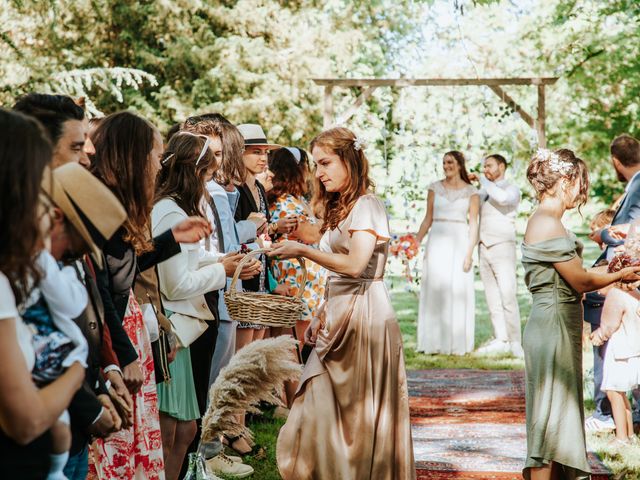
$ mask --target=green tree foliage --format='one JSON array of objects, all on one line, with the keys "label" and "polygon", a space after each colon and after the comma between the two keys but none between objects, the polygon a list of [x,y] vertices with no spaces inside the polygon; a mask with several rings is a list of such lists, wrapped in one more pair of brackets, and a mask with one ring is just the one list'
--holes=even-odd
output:
[{"label": "green tree foliage", "polygon": [[[590,165],[593,183],[592,194],[606,203],[621,190],[608,160],[608,143],[620,132],[640,136],[637,114],[640,4],[633,0],[432,0],[325,0],[215,0],[8,0],[0,11],[0,104],[11,105],[17,96],[34,89],[88,96],[90,111],[107,113],[124,108],[133,108],[163,129],[193,113],[219,110],[235,122],[260,122],[272,140],[304,146],[322,127],[322,89],[310,80],[320,77],[485,77],[560,76],[559,83],[547,89],[547,126],[549,146],[574,148]],[[368,152],[380,191],[391,198],[395,215],[406,220],[408,229],[419,220],[428,182],[440,176],[441,155],[452,148],[464,151],[473,169],[488,152],[499,151],[512,160],[511,173],[528,193],[524,172],[537,138],[532,130],[488,88],[467,87],[459,88],[379,88],[347,124],[369,142]],[[536,89],[516,86],[505,88],[531,115],[536,113]],[[335,116],[339,117],[353,104],[359,90],[334,89]]]},{"label": "green tree foliage", "polygon": [[553,141],[571,145],[590,162],[593,185],[592,194],[608,201],[621,192],[622,186],[616,180],[609,158],[609,145],[612,139],[625,132],[640,139],[639,103],[640,93],[640,3],[634,0],[613,0],[604,2],[581,0],[565,0],[558,3],[552,14],[542,25],[549,34],[539,36],[541,58],[554,67],[564,80],[563,114],[558,117],[558,128],[553,129]]},{"label": "green tree foliage", "polygon": [[[100,110],[108,112],[125,107],[134,108],[163,128],[195,112],[220,111],[236,122],[261,122],[271,136],[283,142],[309,140],[321,124],[321,89],[312,83],[311,78],[340,75],[367,76],[384,75],[389,61],[398,56],[397,45],[415,27],[414,2],[384,0],[280,1],[243,0],[237,1],[171,0],[131,2],[127,0],[31,1],[13,1],[0,18],[7,27],[0,38],[11,53],[12,59],[0,62],[1,73],[5,73],[5,92],[1,100],[8,104],[16,95],[44,86],[51,90],[58,86],[49,84],[51,77],[72,70],[78,75],[91,68],[89,78],[102,74],[102,82],[84,83],[83,87]],[[127,72],[136,82],[123,81],[116,68],[137,69]]]}]

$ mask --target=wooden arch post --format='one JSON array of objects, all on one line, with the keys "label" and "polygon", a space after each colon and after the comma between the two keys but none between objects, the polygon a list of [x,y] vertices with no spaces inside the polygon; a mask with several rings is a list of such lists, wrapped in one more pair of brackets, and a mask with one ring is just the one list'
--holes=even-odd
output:
[{"label": "wooden arch post", "polygon": [[[442,86],[487,86],[504,102],[517,113],[528,126],[536,131],[539,147],[546,147],[546,131],[545,86],[554,84],[558,80],[557,76],[530,78],[462,78],[454,79],[448,78],[394,79],[312,79],[316,84],[324,87],[324,98],[323,121],[325,130],[335,123],[344,123],[350,119],[370,96],[376,88],[383,87]],[[527,112],[511,97],[503,89],[503,85],[529,85],[537,87],[537,113],[535,117]],[[351,88],[355,87],[359,88],[360,92],[353,105],[336,120],[334,113],[332,92],[335,87]]]}]

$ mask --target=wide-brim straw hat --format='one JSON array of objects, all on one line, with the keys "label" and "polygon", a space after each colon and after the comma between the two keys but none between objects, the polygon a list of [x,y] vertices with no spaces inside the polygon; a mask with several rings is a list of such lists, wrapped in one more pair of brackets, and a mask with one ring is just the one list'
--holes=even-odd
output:
[{"label": "wide-brim straw hat", "polygon": [[261,126],[257,124],[242,124],[237,126],[244,139],[245,147],[252,146],[264,146],[271,150],[283,148],[281,145],[269,143]]},{"label": "wide-brim straw hat", "polygon": [[43,188],[49,195],[55,205],[61,209],[65,216],[89,246],[92,255],[99,268],[103,267],[102,254],[101,249],[126,220],[127,215],[125,210],[117,198],[102,182],[83,167],[76,163],[69,163],[53,170],[51,177],[43,179]]}]

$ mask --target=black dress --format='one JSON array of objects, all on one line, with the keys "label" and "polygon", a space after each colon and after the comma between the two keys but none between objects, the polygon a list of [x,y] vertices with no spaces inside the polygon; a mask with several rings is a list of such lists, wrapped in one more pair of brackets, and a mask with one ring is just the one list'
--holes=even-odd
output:
[{"label": "black dress", "polygon": [[[250,189],[246,184],[242,184],[238,189],[240,194],[237,208],[235,214],[235,218],[236,222],[248,219],[249,215],[254,212],[259,213],[263,213],[266,217],[268,225],[270,222],[270,214],[266,197],[266,192],[261,184],[256,179],[256,186],[258,190],[260,204],[257,205]],[[267,273],[270,266],[269,258],[265,255],[260,255],[259,259],[262,263],[262,270],[260,274],[254,278],[242,281],[242,286],[245,291],[262,292],[267,292],[269,289],[267,278]],[[263,325],[246,322],[238,322],[238,328],[249,328],[262,329],[267,327]]]}]

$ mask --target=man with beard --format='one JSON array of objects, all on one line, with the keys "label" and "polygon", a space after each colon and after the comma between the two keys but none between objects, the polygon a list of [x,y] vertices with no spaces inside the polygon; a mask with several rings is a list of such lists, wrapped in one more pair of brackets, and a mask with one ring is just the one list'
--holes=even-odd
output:
[{"label": "man with beard", "polygon": [[[611,223],[612,226],[630,224],[633,220],[640,219],[640,142],[629,135],[621,135],[614,139],[610,147],[611,159],[619,181],[627,183],[624,196]],[[607,345],[606,343],[598,347],[594,346],[594,390],[595,410],[592,416],[585,421],[585,428],[589,431],[609,430],[615,428],[610,404],[605,393],[600,388],[603,376],[603,361]],[[602,309],[605,297],[597,292],[589,292],[583,301],[584,309],[584,320],[591,324],[591,330],[595,331],[600,325]],[[625,242],[621,235],[611,236],[615,228],[605,228],[590,236],[595,242],[604,244],[605,248],[596,265],[604,260],[609,261],[613,257],[615,247]]]},{"label": "man with beard", "polygon": [[468,178],[475,177],[481,183],[480,197],[481,201],[479,239],[480,274],[483,284],[494,332],[494,339],[476,351],[481,354],[499,354],[510,353],[519,358],[524,358],[524,353],[521,344],[521,319],[517,300],[516,257],[516,236],[515,219],[521,195],[519,188],[505,178],[507,162],[501,154],[492,154],[485,158],[483,164],[484,177],[473,174]]}]

